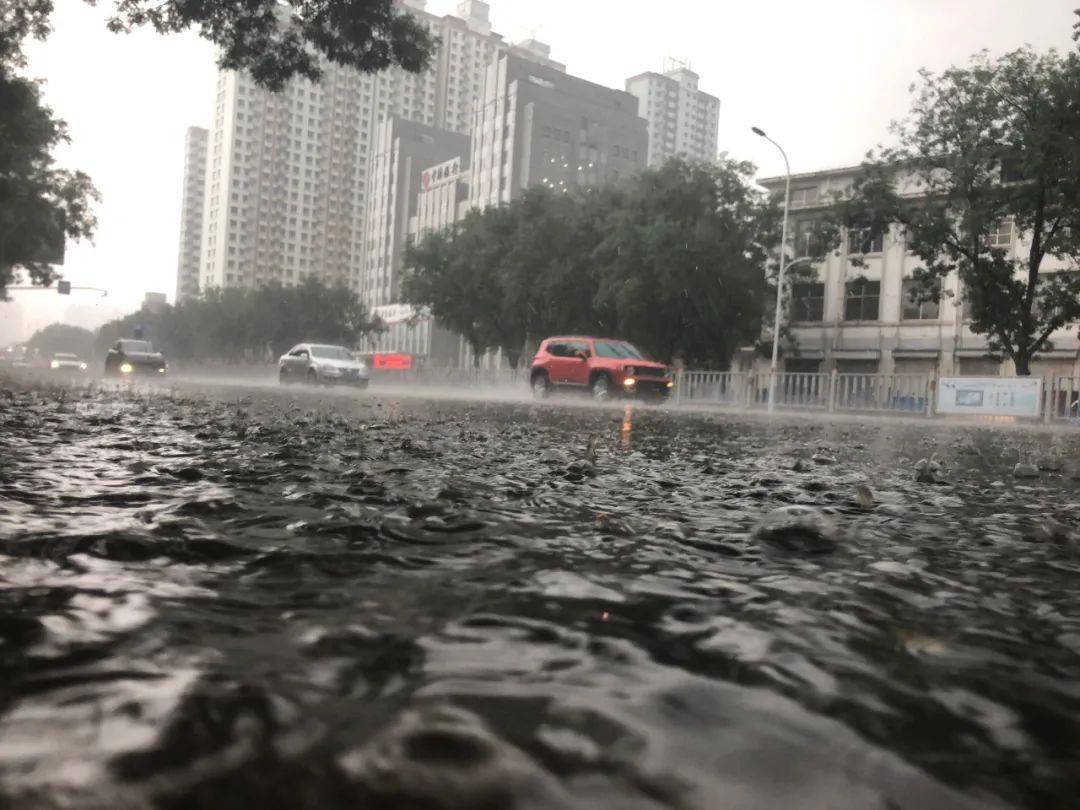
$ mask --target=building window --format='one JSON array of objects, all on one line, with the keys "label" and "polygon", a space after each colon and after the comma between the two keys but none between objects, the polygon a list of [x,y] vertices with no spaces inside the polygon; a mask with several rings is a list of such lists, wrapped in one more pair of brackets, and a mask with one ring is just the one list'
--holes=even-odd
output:
[{"label": "building window", "polygon": [[1006,218],[999,222],[995,228],[990,231],[987,237],[988,246],[992,248],[1007,248],[1011,246],[1013,239],[1013,224],[1011,219]]},{"label": "building window", "polygon": [[[914,279],[904,279],[902,286],[902,320],[937,320],[939,316],[940,306],[937,301],[923,301],[919,299],[925,288]],[[940,282],[936,286],[940,296]]]},{"label": "building window", "polygon": [[846,284],[845,305],[844,319],[848,321],[877,321],[879,316],[880,282],[863,279],[857,279]]},{"label": "building window", "polygon": [[791,190],[790,203],[792,207],[811,205],[818,201],[819,197],[817,187],[804,187],[802,188],[795,188]]},{"label": "building window", "polygon": [[872,228],[871,227],[848,229],[848,236],[849,254],[871,254],[883,252],[884,237],[883,232]]},{"label": "building window", "polygon": [[793,321],[808,321],[819,322],[823,320],[824,300],[824,283],[798,283],[793,286],[792,301],[792,311],[791,316]]}]

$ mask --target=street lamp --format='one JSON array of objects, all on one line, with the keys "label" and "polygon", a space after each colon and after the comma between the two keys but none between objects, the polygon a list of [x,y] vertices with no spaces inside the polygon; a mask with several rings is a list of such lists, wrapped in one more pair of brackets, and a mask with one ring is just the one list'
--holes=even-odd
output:
[{"label": "street lamp", "polygon": [[768,412],[773,412],[774,408],[781,312],[783,281],[785,268],[787,222],[790,200],[790,186],[791,178],[790,165],[784,149],[761,129],[757,127],[752,127],[753,133],[769,141],[779,150],[784,160],[786,171],[786,183],[782,225],[782,231],[776,301],[768,405]]}]

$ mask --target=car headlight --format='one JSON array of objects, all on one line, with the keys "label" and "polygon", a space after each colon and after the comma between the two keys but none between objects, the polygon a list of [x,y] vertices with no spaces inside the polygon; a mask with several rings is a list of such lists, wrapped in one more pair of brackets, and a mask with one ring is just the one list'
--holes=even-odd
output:
[{"label": "car headlight", "polygon": [[79,367],[81,371],[86,371],[88,367],[86,363],[80,363]]},{"label": "car headlight", "polygon": [[165,373],[166,371],[166,367],[164,366],[162,366],[158,368],[158,373]]},{"label": "car headlight", "polygon": [[667,388],[673,388],[675,384],[674,381],[668,381],[667,384]]},{"label": "car headlight", "polygon": [[636,384],[636,380],[632,377],[626,377],[623,382],[625,387],[632,387]]},{"label": "car headlight", "polygon": [[50,362],[50,367],[53,369],[57,369],[60,367],[60,363],[58,361],[54,360]]},{"label": "car headlight", "polygon": [[129,374],[133,372],[133,367],[130,363],[124,362],[126,363],[121,364],[120,369],[121,373],[125,374]]}]

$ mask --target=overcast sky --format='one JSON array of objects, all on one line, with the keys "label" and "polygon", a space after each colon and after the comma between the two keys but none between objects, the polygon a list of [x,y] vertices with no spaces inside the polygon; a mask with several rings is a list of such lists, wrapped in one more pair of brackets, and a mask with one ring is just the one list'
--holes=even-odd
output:
[{"label": "overcast sky", "polygon": [[[997,54],[1028,44],[1038,49],[1068,49],[1076,0],[672,0],[646,5],[610,0],[491,0],[493,29],[514,42],[533,35],[551,45],[553,58],[566,63],[569,73],[619,89],[627,77],[646,70],[661,70],[666,56],[686,61],[701,75],[701,88],[721,98],[719,149],[758,165],[763,175],[781,173],[783,164],[772,146],[749,133],[757,124],[786,147],[794,173],[857,163],[867,150],[888,137],[888,123],[906,112],[909,86],[921,66],[937,70],[963,61],[983,47]],[[111,0],[91,6],[77,0],[58,0],[52,37],[30,46],[28,75],[46,79],[45,99],[69,125],[72,142],[60,155],[61,164],[89,172],[102,195],[95,244],[69,244],[63,274],[75,284],[108,288],[107,299],[86,292],[65,300],[50,292],[13,293],[16,303],[0,304],[0,342],[26,338],[38,327],[63,318],[87,326],[135,308],[147,290],[175,294],[184,133],[188,125],[208,126],[215,70],[213,49],[193,34],[164,37],[148,32],[117,36],[104,29]],[[458,0],[428,0],[428,11],[453,14]]]}]

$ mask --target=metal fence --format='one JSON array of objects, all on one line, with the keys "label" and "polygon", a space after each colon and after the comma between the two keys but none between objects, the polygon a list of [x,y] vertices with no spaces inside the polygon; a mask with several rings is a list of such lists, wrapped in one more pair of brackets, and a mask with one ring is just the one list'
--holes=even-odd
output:
[{"label": "metal fence", "polygon": [[894,375],[837,373],[833,381],[833,402],[830,410],[845,411],[883,411],[929,415],[933,389],[933,378],[927,375]]},{"label": "metal fence", "polygon": [[[934,382],[930,375],[896,375],[824,373],[792,373],[780,372],[775,377],[775,407],[783,409],[804,409],[830,411],[873,411],[918,414],[930,414]],[[751,408],[768,406],[771,376],[767,373],[760,374],[690,370],[679,372],[676,385],[676,400],[681,403],[717,404]]]},{"label": "metal fence", "polygon": [[524,383],[525,375],[520,370],[508,369],[489,369],[469,367],[452,368],[444,367],[418,366],[410,369],[394,370],[373,370],[373,379],[377,381],[397,382],[424,385],[468,388],[513,386]]},{"label": "metal fence", "polygon": [[1072,377],[1055,377],[1051,382],[1044,398],[1045,402],[1044,409],[1047,421],[1063,421],[1080,422],[1080,378]]},{"label": "metal fence", "polygon": [[[830,373],[778,372],[775,376],[775,408],[783,410],[814,410],[833,413],[853,412],[880,413],[929,417],[934,414],[937,379],[932,375],[893,375],[842,373],[834,371]],[[769,373],[695,370],[677,371],[673,398],[678,404],[716,406],[756,410],[767,408],[772,377]],[[528,370],[419,367],[410,370],[375,372],[374,379],[441,387],[527,389]],[[1046,421],[1073,422],[1080,426],[1080,377],[1055,377],[1044,381],[1042,417]]]},{"label": "metal fence", "polygon": [[736,372],[702,371],[684,371],[679,374],[675,390],[676,401],[708,403],[735,406],[747,406],[751,403],[752,393],[748,386],[750,375]]}]

